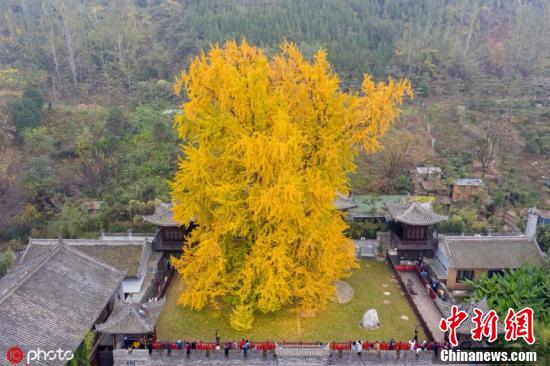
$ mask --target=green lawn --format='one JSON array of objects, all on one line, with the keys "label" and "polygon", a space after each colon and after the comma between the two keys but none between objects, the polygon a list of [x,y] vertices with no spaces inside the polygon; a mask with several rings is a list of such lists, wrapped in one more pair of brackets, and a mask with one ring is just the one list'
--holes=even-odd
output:
[{"label": "green lawn", "polygon": [[[304,318],[297,315],[296,311],[290,307],[272,314],[258,314],[252,330],[245,332],[234,331],[229,325],[230,309],[218,310],[207,309],[197,312],[177,305],[177,296],[183,285],[179,279],[175,279],[167,295],[167,304],[157,324],[157,335],[159,340],[196,339],[213,342],[216,328],[220,330],[221,339],[226,340],[246,338],[258,341],[271,340],[300,341],[345,341],[357,339],[365,339],[370,341],[395,339],[405,341],[413,337],[417,319],[406,298],[400,294],[401,290],[390,281],[392,274],[391,270],[384,262],[372,261],[360,261],[360,268],[355,271],[351,278],[345,279],[356,291],[352,300],[346,304],[331,303],[315,317]],[[359,325],[363,313],[370,308],[377,309],[382,326],[375,330],[364,330]],[[420,340],[425,338],[424,333],[420,330]],[[402,315],[408,316],[409,320],[401,320]],[[391,304],[384,304],[383,300],[389,300]],[[389,296],[384,295],[385,291],[391,292]],[[386,289],[382,284],[388,284]]]}]

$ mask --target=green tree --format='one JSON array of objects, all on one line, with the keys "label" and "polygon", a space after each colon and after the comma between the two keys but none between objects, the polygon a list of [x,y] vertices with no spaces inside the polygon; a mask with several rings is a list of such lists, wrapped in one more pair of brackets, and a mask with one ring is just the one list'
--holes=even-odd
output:
[{"label": "green tree", "polygon": [[[37,157],[31,157],[24,167],[24,171],[22,179],[23,186],[29,196],[30,200],[39,204],[39,207],[43,207],[50,204],[51,199],[57,195],[62,189],[62,183],[53,166],[52,160],[47,157],[42,155]],[[39,212],[43,210],[38,207]]]},{"label": "green tree", "polygon": [[508,309],[511,308],[518,310],[524,307],[531,307],[535,313],[536,319],[544,325],[548,325],[550,321],[550,271],[545,267],[536,267],[524,266],[518,269],[507,270],[501,275],[486,276],[474,281],[466,281],[474,287],[474,297],[479,300],[485,297],[490,308],[495,310],[502,317],[506,316]]},{"label": "green tree", "polygon": [[15,256],[13,252],[9,247],[5,252],[1,253],[0,254],[0,277],[1,277],[7,273],[7,272],[15,262]]},{"label": "green tree", "polygon": [[524,266],[518,269],[512,270],[505,270],[503,275],[484,276],[478,280],[472,281],[466,281],[474,287],[474,297],[479,300],[486,297],[489,308],[495,310],[502,320],[506,317],[508,309],[511,308],[517,311],[525,307],[529,307],[533,309],[535,318],[534,330],[536,339],[535,348],[543,357],[550,349],[549,343],[550,329],[550,271],[547,266],[543,267],[536,267]]},{"label": "green tree", "polygon": [[486,222],[479,217],[477,211],[472,209],[462,208],[464,209],[451,209],[448,221],[438,224],[438,231],[442,233],[484,233],[487,229]]},{"label": "green tree", "polygon": [[36,155],[53,155],[56,151],[54,138],[51,134],[46,127],[40,126],[42,127],[30,128],[23,131],[24,145],[24,149],[27,154]]},{"label": "green tree", "polygon": [[550,249],[550,225],[539,225],[537,229],[537,234],[536,238],[539,245],[544,252],[548,252]]},{"label": "green tree", "polygon": [[39,91],[30,87],[26,87],[21,97],[8,103],[6,107],[9,116],[16,129],[16,133],[21,133],[24,129],[37,127],[40,123],[42,113],[43,99]]},{"label": "green tree", "polygon": [[89,331],[86,335],[83,341],[79,347],[75,352],[74,357],[69,363],[70,366],[91,366],[90,360],[91,354],[95,339],[95,334],[93,331]]},{"label": "green tree", "polygon": [[106,128],[109,135],[115,138],[120,139],[128,130],[129,125],[127,120],[123,112],[120,108],[117,107],[110,109],[106,121]]},{"label": "green tree", "polygon": [[74,238],[78,237],[86,227],[87,221],[86,215],[84,213],[80,208],[76,206],[71,203],[68,203],[63,206],[57,223],[59,232],[61,234],[65,237]]}]

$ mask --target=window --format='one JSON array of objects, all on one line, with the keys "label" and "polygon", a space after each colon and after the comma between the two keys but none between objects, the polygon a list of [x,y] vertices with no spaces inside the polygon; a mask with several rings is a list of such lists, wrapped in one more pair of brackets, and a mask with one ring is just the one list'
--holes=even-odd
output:
[{"label": "window", "polygon": [[135,361],[127,361],[127,366],[135,366]]},{"label": "window", "polygon": [[461,282],[465,280],[473,280],[474,276],[474,271],[468,270],[460,270],[457,272],[456,279],[459,282]]},{"label": "window", "polygon": [[405,240],[422,240],[426,239],[426,227],[420,226],[408,226],[405,231]]},{"label": "window", "polygon": [[171,241],[182,241],[183,239],[183,233],[181,229],[165,229],[163,230],[164,236],[164,240]]}]

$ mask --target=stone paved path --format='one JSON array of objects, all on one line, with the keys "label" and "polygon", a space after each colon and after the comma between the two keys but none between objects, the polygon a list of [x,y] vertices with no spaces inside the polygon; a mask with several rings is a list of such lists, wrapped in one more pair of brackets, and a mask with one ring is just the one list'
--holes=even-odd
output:
[{"label": "stone paved path", "polygon": [[[414,295],[410,294],[414,303],[424,319],[434,338],[434,341],[444,341],[444,334],[439,329],[439,323],[442,317],[440,312],[429,295],[427,293],[426,289],[415,272],[402,271],[404,272],[398,272],[404,283],[406,284],[409,279],[413,281],[413,290],[418,294]],[[408,289],[404,289],[404,291],[408,291]]]}]

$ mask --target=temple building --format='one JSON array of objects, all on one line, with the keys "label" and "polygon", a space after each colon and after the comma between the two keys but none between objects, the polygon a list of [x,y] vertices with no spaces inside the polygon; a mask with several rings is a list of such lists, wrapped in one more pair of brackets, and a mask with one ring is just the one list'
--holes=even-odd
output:
[{"label": "temple building", "polygon": [[143,303],[130,303],[119,300],[115,301],[114,308],[110,316],[106,321],[95,326],[96,333],[100,334],[101,342],[101,346],[98,352],[98,357],[101,365],[113,365],[113,350],[131,347],[144,349],[154,339],[156,330],[156,323],[164,307],[166,300],[165,298],[161,299],[152,298],[148,301]]},{"label": "temple building", "polygon": [[[25,352],[38,349],[47,350],[60,350],[75,352],[96,323],[104,321],[109,315],[114,306],[114,301],[122,299],[121,284],[126,274],[59,240],[57,244],[49,246],[47,250],[20,264],[0,280],[0,353],[4,356],[11,347],[18,346]],[[61,360],[35,360],[36,364],[45,365],[58,365],[68,363]]]},{"label": "temple building", "polygon": [[338,193],[334,205],[335,208],[345,213],[345,216],[355,221],[384,222],[387,212],[386,205],[392,203],[404,203],[408,201],[410,197],[406,195],[359,195],[351,194],[347,196],[342,194]]},{"label": "temple building", "polygon": [[437,247],[437,234],[433,227],[433,225],[447,220],[447,216],[440,215],[432,211],[430,202],[420,203],[416,201],[406,203],[391,203],[387,205],[388,212],[386,218],[390,232],[390,247],[396,249],[400,259],[417,259],[421,257],[433,257]]},{"label": "temple building", "polygon": [[124,338],[131,341],[139,340],[145,343],[147,335],[152,335],[155,331],[156,323],[164,307],[166,299],[164,298],[159,300],[155,299],[151,299],[147,302],[141,303],[130,303],[119,300],[115,302],[114,308],[111,315],[104,323],[96,324],[96,331],[103,334],[111,335],[113,339],[113,345],[117,345],[121,349]]},{"label": "temple building", "polygon": [[[431,208],[431,202],[420,203],[406,195],[381,196],[361,195],[349,195],[337,194],[334,204],[335,208],[343,212],[345,216],[354,221],[366,221],[388,225],[389,229],[388,241],[392,243],[388,245],[382,242],[382,247],[397,248],[400,257],[404,259],[417,259],[423,256],[432,257],[437,247],[437,236],[433,228],[435,224],[447,220],[447,216],[440,215],[433,212]],[[152,242],[153,250],[169,253],[176,253],[181,251],[186,239],[195,226],[194,223],[187,227],[179,224],[173,219],[172,204],[168,203],[161,203],[152,215],[143,216],[143,220],[157,226],[157,231]],[[377,241],[386,241],[382,236],[373,241],[368,238],[356,238],[355,243],[360,257],[371,257],[376,253],[378,245]],[[363,250],[367,241],[369,248]],[[360,252],[366,252],[364,256]]]},{"label": "temple building", "polygon": [[[111,266],[126,274],[122,282],[122,291],[127,301],[141,301],[151,286],[156,274],[162,271],[165,265],[162,260],[162,253],[152,252],[152,236],[107,236],[103,235],[98,239],[63,239],[64,244],[80,251],[101,262]],[[58,243],[58,239],[37,239],[31,238],[20,260],[22,264],[26,263],[43,254],[49,252]]]},{"label": "temple building", "polygon": [[172,252],[176,253],[181,251],[186,239],[195,226],[194,224],[187,226],[181,225],[174,221],[173,216],[171,203],[161,203],[152,215],[143,216],[143,220],[159,227],[152,242],[153,250],[158,251]]},{"label": "temple building", "polygon": [[475,280],[486,274],[490,276],[501,272],[505,269],[515,269],[527,264],[533,266],[542,266],[544,262],[544,255],[534,237],[522,235],[512,236],[458,236],[440,235],[438,247],[434,258],[428,261],[429,270],[451,291],[467,291],[472,287],[464,281]]}]

